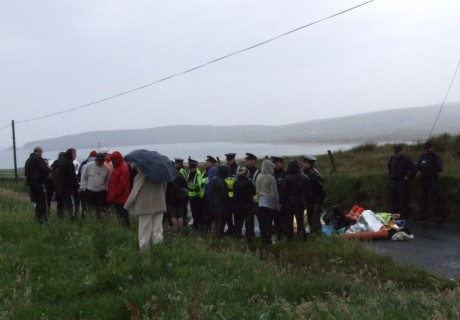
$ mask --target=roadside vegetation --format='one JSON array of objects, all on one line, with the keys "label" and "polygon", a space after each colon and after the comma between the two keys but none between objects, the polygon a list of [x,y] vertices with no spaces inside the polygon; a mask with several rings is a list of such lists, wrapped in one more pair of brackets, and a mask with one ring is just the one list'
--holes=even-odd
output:
[{"label": "roadside vegetation", "polygon": [[[173,237],[166,226],[164,244],[155,246],[148,252],[139,253],[137,249],[137,222],[133,217],[131,230],[123,229],[113,215],[99,220],[93,214],[85,220],[72,224],[67,217],[61,222],[52,210],[50,224],[39,225],[33,221],[33,208],[24,190],[7,182],[1,182],[0,190],[0,319],[456,319],[460,318],[460,281],[443,279],[409,265],[396,264],[390,257],[375,255],[366,242],[344,240],[339,238],[310,240],[306,242],[279,240],[276,245],[265,245],[258,241],[250,244],[232,239],[215,240],[195,231],[185,231],[178,237]],[[367,144],[348,151],[334,153],[337,172],[329,174],[332,169],[327,155],[318,156],[318,166],[323,175],[329,197],[326,206],[336,204],[346,209],[356,203],[377,211],[386,209],[387,160],[391,152],[391,145],[379,146]],[[435,150],[443,157],[445,169],[441,177],[446,207],[456,205],[455,192],[460,184],[458,155],[454,153],[457,137],[444,136],[436,138],[446,143],[444,149],[435,141]],[[407,153],[415,163],[422,149],[420,145],[407,146]],[[413,200],[417,197],[418,177],[413,182]],[[450,223],[458,220],[450,210]],[[417,209],[415,200],[410,207]]]}]

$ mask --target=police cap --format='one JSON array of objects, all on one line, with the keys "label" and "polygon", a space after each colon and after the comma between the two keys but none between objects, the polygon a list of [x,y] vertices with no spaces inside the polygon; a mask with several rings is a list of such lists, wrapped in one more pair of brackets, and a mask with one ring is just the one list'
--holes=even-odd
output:
[{"label": "police cap", "polygon": [[198,161],[192,159],[188,159],[188,166],[191,168],[197,167],[198,163]]},{"label": "police cap", "polygon": [[274,163],[279,162],[283,162],[284,160],[284,158],[276,156],[272,156],[271,159],[272,157],[272,162]]},{"label": "police cap", "polygon": [[403,149],[403,147],[401,145],[397,145],[393,147],[393,151],[394,153],[398,153],[402,151]]},{"label": "police cap", "polygon": [[235,158],[236,154],[237,153],[227,153],[225,154],[226,160],[231,160]]},{"label": "police cap", "polygon": [[183,163],[184,161],[184,159],[180,158],[174,158],[175,163]]},{"label": "police cap", "polygon": [[303,157],[305,162],[306,161],[313,162],[317,160],[315,157],[309,155],[304,155]]},{"label": "police cap", "polygon": [[209,155],[207,155],[206,161],[208,161],[215,164],[217,161],[215,158]]},{"label": "police cap", "polygon": [[245,159],[248,160],[257,160],[257,158],[254,154],[250,153],[246,153],[246,155]]}]

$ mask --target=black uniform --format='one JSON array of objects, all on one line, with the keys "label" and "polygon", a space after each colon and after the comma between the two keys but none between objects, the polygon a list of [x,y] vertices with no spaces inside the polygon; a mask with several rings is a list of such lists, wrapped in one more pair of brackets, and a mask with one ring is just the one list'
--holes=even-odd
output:
[{"label": "black uniform", "polygon": [[303,171],[305,172],[303,173],[310,179],[310,183],[306,201],[307,217],[310,228],[310,232],[313,234],[317,234],[322,232],[321,224],[320,220],[321,216],[322,205],[327,197],[326,193],[323,187],[323,181],[321,176],[317,169],[316,170],[313,166]]},{"label": "black uniform", "polygon": [[35,202],[35,217],[38,222],[44,222],[47,218],[47,202],[46,189],[45,185],[49,174],[51,170],[41,156],[37,155],[36,153],[32,153],[28,159],[25,164],[25,175],[27,180],[27,184],[30,190],[31,201]]},{"label": "black uniform", "polygon": [[421,195],[421,208],[420,219],[424,219],[428,217],[429,201],[432,200],[434,206],[434,210],[438,217],[439,222],[443,222],[445,215],[443,204],[440,196],[439,179],[439,174],[442,170],[442,160],[436,153],[432,152],[422,154],[417,164],[417,168],[421,175],[421,182],[422,186]]},{"label": "black uniform", "polygon": [[408,181],[415,177],[417,169],[414,163],[407,157],[403,155],[397,157],[393,155],[389,158],[387,166],[391,181],[390,180],[389,197],[389,210],[393,213],[400,213],[402,219],[407,219],[409,214],[408,204],[409,190]]}]

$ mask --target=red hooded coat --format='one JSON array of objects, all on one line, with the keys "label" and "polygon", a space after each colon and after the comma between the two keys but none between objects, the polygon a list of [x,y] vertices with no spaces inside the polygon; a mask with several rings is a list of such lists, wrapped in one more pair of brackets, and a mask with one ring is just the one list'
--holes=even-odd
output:
[{"label": "red hooded coat", "polygon": [[111,174],[108,185],[108,192],[107,201],[110,203],[125,204],[130,192],[130,174],[128,166],[124,160],[120,152],[116,151],[111,154],[111,156],[113,163],[113,171]]}]

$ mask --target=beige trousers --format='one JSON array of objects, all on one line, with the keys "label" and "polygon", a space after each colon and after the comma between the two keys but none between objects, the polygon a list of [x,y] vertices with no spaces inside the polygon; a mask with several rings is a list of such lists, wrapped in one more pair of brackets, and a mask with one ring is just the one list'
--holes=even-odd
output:
[{"label": "beige trousers", "polygon": [[149,250],[151,243],[156,244],[163,242],[163,227],[162,223],[163,217],[163,213],[157,213],[155,214],[147,214],[139,215],[139,229],[138,233],[139,247],[141,251]]}]

